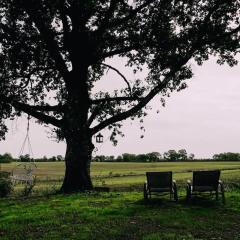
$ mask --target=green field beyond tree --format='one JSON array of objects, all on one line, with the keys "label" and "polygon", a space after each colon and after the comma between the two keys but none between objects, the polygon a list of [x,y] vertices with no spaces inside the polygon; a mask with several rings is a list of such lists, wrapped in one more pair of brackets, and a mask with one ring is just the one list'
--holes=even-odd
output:
[{"label": "green field beyond tree", "polygon": [[[240,162],[160,162],[158,163],[92,163],[91,172],[95,185],[104,185],[113,188],[118,188],[130,189],[139,186],[141,187],[145,180],[145,173],[148,171],[173,171],[174,175],[173,176],[180,184],[184,184],[186,180],[191,178],[192,172],[194,170],[199,170],[222,169],[221,178],[228,183],[237,183],[240,178]],[[53,162],[51,163],[36,163],[36,170],[33,171],[37,178],[37,187],[54,184],[61,184],[64,174],[64,169],[65,167],[64,162]],[[12,163],[10,164],[2,164],[1,167],[3,171],[8,171],[10,172],[17,168],[23,168],[21,166],[17,167],[20,163]]]}]

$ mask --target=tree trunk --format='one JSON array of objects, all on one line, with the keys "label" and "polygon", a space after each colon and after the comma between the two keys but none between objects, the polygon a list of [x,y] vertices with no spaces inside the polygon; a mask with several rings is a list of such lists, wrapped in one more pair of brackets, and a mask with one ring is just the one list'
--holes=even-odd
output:
[{"label": "tree trunk", "polygon": [[90,165],[92,156],[92,152],[94,148],[91,140],[92,138],[89,127],[87,125],[88,114],[90,106],[90,99],[88,91],[88,67],[84,65],[84,61],[80,64],[76,61],[77,65],[73,65],[73,69],[71,73],[71,77],[66,86],[67,87],[68,95],[66,104],[66,108],[63,120],[64,120],[63,133],[66,140],[67,147],[65,159],[66,168],[65,173],[64,181],[61,189],[63,193],[68,193],[80,191],[91,190],[93,187],[90,175]]},{"label": "tree trunk", "polygon": [[93,189],[93,185],[91,180],[90,171],[90,167],[92,155],[92,152],[94,148],[93,143],[92,145],[91,140],[85,141],[81,139],[77,141],[75,137],[71,139],[66,139],[67,145],[66,153],[65,158],[65,164],[66,166],[65,171],[65,175],[62,187],[61,186],[61,191],[65,193],[69,193],[81,191],[89,190]]}]

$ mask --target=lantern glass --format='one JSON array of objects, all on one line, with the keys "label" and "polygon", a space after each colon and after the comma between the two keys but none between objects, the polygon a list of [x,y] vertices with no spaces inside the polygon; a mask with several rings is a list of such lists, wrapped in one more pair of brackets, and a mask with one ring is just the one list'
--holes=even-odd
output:
[{"label": "lantern glass", "polygon": [[100,132],[96,137],[96,142],[98,143],[102,143],[103,141],[103,136]]}]

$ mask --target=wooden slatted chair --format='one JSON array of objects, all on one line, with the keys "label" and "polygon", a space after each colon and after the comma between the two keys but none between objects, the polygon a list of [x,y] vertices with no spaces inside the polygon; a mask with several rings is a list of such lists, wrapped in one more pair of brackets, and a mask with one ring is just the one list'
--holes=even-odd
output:
[{"label": "wooden slatted chair", "polygon": [[147,181],[144,184],[144,199],[147,200],[153,195],[157,195],[170,194],[170,199],[174,198],[175,201],[178,201],[177,188],[176,183],[177,182],[172,179],[172,172],[146,172]]},{"label": "wooden slatted chair", "polygon": [[218,178],[220,178],[220,170],[211,170],[209,171],[193,171],[193,181],[188,180],[187,183],[187,201],[191,200],[193,194],[197,194],[209,192],[210,194],[215,193],[216,199],[217,200],[218,200],[219,192],[220,191],[222,197],[222,201],[224,204],[225,200],[224,191],[224,187],[222,181]]}]

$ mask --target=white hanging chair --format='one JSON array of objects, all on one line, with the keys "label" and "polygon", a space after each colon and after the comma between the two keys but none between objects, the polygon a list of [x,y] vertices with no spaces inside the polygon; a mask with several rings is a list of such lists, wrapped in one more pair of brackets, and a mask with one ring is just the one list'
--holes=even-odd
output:
[{"label": "white hanging chair", "polygon": [[29,154],[29,161],[27,162],[18,162],[17,164],[12,170],[11,178],[14,185],[15,184],[19,183],[26,184],[33,184],[35,177],[34,173],[37,167],[34,161],[33,153],[31,144],[30,139],[29,132],[29,128],[30,116],[28,116],[27,131],[25,138],[20,151],[19,154],[19,158],[22,154],[23,155],[25,148],[27,145],[27,150]]}]

